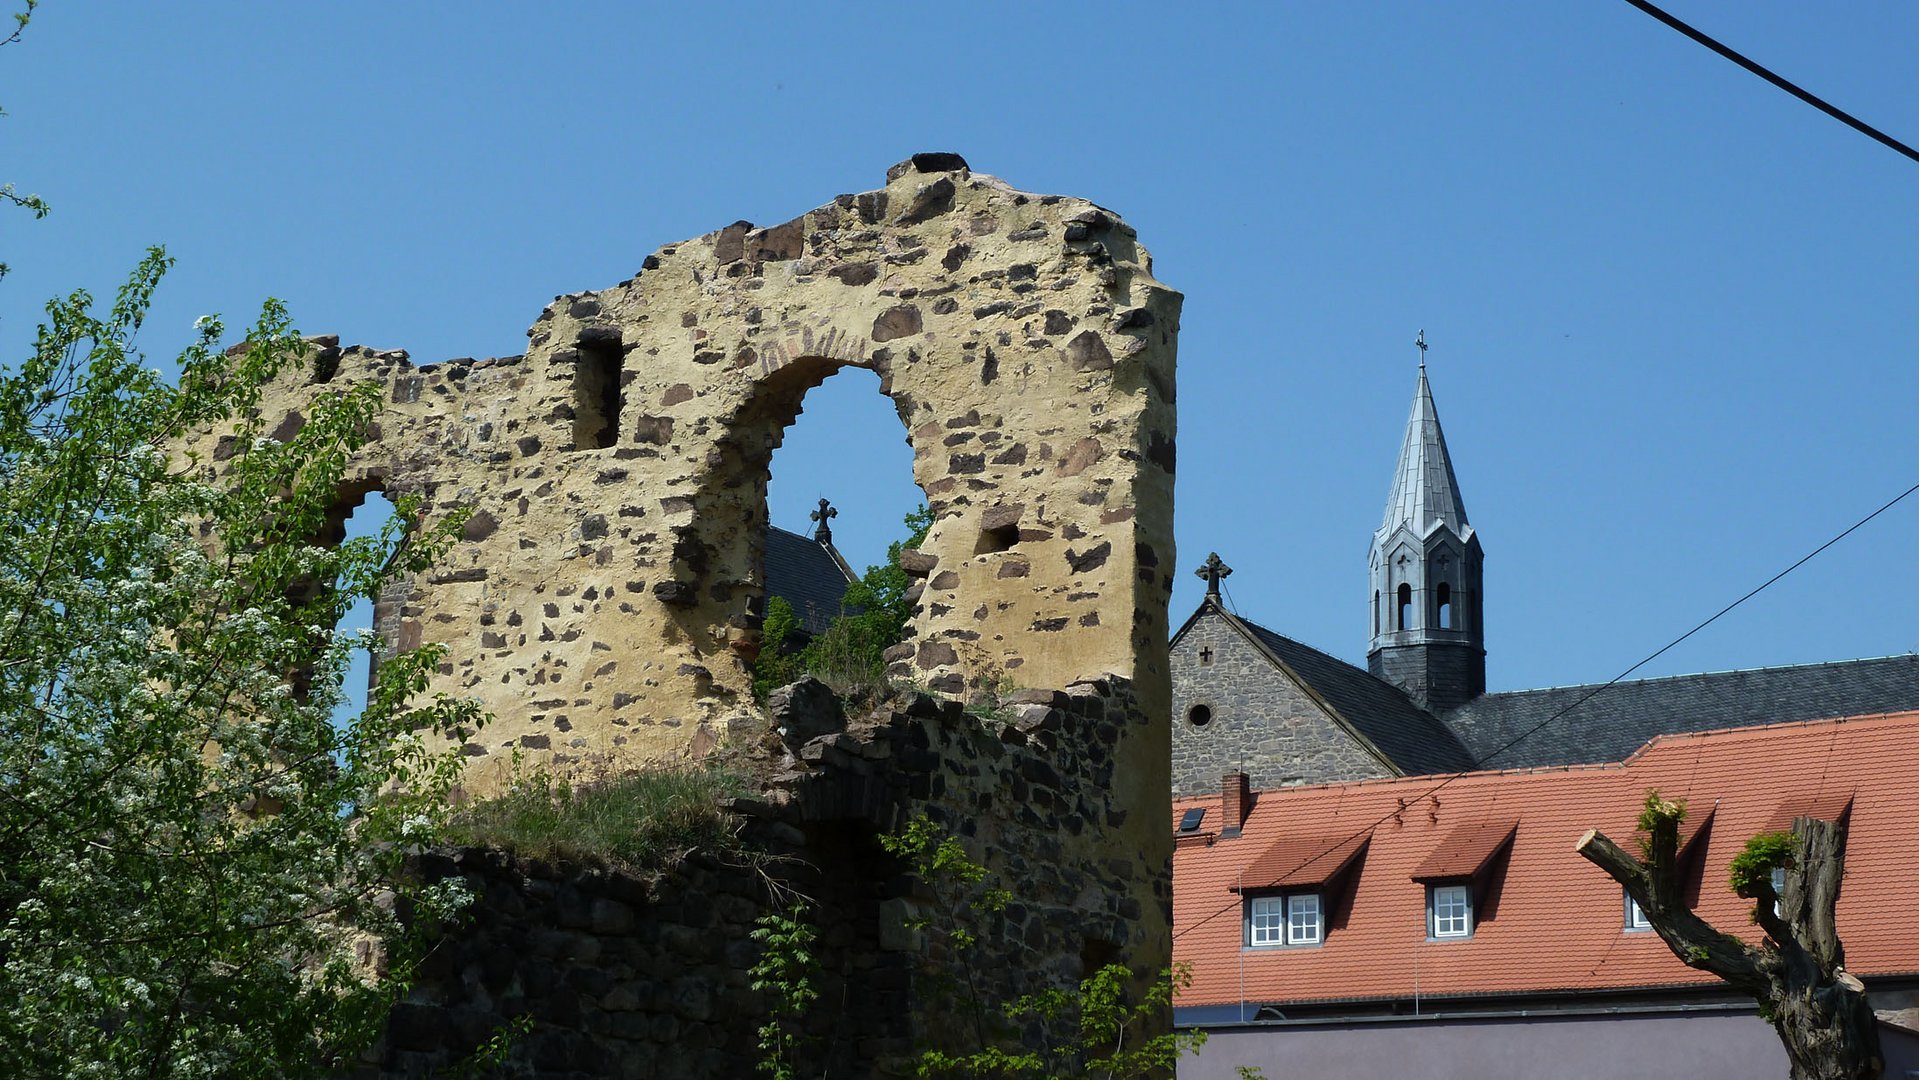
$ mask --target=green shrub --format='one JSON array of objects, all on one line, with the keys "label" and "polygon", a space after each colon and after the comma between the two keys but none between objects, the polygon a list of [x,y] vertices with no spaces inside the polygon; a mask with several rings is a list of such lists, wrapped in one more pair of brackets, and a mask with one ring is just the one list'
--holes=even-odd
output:
[{"label": "green shrub", "polygon": [[930,528],[933,516],[923,504],[903,518],[909,535],[889,545],[886,563],[869,566],[860,579],[849,584],[843,598],[841,613],[823,632],[802,647],[794,648],[801,628],[795,611],[785,597],[768,597],[760,654],[753,664],[753,693],[756,701],[764,703],[771,691],[808,675],[820,679],[849,701],[871,701],[886,695],[884,651],[901,641],[914,604],[907,598],[912,581],[898,563],[902,551],[920,545]]}]

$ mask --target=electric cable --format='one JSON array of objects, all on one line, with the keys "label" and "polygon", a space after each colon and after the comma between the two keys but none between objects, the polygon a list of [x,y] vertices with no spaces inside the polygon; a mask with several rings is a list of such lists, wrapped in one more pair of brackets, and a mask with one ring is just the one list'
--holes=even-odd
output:
[{"label": "electric cable", "polygon": [[1919,151],[1814,95],[1659,8],[1645,0],[1624,0],[1629,4],[1685,36],[1810,105],[1909,158],[1919,163]]}]

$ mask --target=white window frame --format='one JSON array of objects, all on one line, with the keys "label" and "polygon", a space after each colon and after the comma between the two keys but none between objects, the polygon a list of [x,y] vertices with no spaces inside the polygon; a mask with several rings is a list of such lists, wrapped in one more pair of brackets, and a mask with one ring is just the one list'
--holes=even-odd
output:
[{"label": "white window frame", "polygon": [[1315,890],[1252,897],[1247,900],[1246,945],[1252,948],[1269,948],[1320,945],[1324,939],[1325,906],[1321,894]]},{"label": "white window frame", "polygon": [[1624,929],[1628,932],[1638,932],[1650,930],[1652,925],[1640,905],[1627,893],[1624,900],[1625,904]]},{"label": "white window frame", "polygon": [[1287,898],[1287,920],[1286,929],[1287,943],[1296,945],[1319,944],[1323,940],[1324,932],[1323,906],[1319,892],[1289,894]]},{"label": "white window frame", "polygon": [[1474,930],[1474,916],[1471,889],[1467,883],[1428,885],[1427,906],[1428,935],[1430,940],[1462,940],[1471,938]]}]

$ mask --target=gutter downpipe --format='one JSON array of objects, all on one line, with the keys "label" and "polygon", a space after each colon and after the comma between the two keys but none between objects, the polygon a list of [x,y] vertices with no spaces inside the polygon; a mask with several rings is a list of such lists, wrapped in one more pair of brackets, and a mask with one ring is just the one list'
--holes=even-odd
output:
[{"label": "gutter downpipe", "polygon": [[1415,938],[1412,951],[1412,960],[1415,1018],[1421,1014],[1421,1003],[1418,967],[1418,950],[1419,940]]},{"label": "gutter downpipe", "polygon": [[[1245,947],[1243,942],[1238,952],[1239,1002],[1240,1023],[1246,1023],[1245,1009],[1246,1005],[1244,970]],[[1244,891],[1243,887],[1244,867],[1238,871],[1237,877],[1239,888],[1238,890],[1244,904]],[[1242,919],[1244,925],[1244,915]]]}]

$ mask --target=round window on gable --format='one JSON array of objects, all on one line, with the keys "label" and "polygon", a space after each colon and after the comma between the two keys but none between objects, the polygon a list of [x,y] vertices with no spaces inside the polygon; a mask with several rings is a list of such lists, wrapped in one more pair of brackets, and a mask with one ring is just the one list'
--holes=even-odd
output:
[{"label": "round window on gable", "polygon": [[1207,704],[1195,704],[1189,708],[1186,717],[1189,723],[1195,727],[1205,727],[1212,719],[1212,710]]}]

